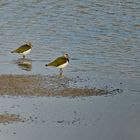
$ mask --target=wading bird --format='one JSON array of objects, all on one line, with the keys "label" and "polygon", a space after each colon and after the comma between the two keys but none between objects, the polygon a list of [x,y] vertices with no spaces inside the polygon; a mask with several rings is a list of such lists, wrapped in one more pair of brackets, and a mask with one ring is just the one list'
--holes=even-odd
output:
[{"label": "wading bird", "polygon": [[47,66],[51,66],[56,67],[60,69],[60,75],[62,75],[63,71],[62,69],[68,65],[69,61],[69,56],[66,52],[63,56],[57,58],[48,64],[44,65]]},{"label": "wading bird", "polygon": [[31,51],[32,47],[32,46],[31,42],[29,42],[27,43],[22,45],[18,48],[10,52],[13,53],[17,53],[22,55],[24,59],[25,57],[25,55],[29,53]]}]

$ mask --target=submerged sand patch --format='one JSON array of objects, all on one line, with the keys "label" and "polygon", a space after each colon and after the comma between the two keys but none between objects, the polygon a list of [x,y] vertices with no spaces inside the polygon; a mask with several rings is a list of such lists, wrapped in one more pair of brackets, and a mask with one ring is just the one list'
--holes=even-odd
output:
[{"label": "submerged sand patch", "polygon": [[69,84],[73,82],[75,82],[75,80],[70,79],[66,77],[52,76],[33,75],[0,75],[0,95],[20,96],[61,96],[65,97],[70,96],[74,97],[81,96],[97,96],[110,94],[114,94],[118,89],[114,90],[114,92],[111,92],[106,89],[101,89],[82,87],[70,87]]},{"label": "submerged sand patch", "polygon": [[18,122],[23,122],[23,118],[22,120],[19,115],[11,114],[0,114],[0,123],[5,123]]}]

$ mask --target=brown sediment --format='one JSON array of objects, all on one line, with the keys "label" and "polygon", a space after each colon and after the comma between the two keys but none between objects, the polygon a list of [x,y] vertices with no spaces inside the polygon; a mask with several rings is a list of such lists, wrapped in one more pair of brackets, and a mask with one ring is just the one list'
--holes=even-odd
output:
[{"label": "brown sediment", "polygon": [[93,88],[73,88],[67,87],[69,88],[59,90],[55,93],[51,92],[53,93],[48,93],[48,96],[56,96],[71,97],[86,96],[97,96],[104,95],[107,93],[105,92],[107,91]]},{"label": "brown sediment", "polygon": [[18,122],[23,122],[23,118],[22,120],[19,115],[9,114],[0,114],[0,123],[5,123]]},{"label": "brown sediment", "polygon": [[32,75],[0,75],[0,95],[20,96],[61,96],[65,97],[70,96],[74,97],[81,96],[94,96],[107,95],[109,92],[105,89],[88,88],[84,87],[69,87],[69,82],[73,82],[72,80],[65,77],[64,78],[56,76],[50,76]]}]

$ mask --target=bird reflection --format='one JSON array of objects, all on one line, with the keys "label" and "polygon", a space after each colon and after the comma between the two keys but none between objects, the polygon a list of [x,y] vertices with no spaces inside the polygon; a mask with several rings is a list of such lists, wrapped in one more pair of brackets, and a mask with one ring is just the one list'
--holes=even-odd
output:
[{"label": "bird reflection", "polygon": [[31,71],[32,67],[32,63],[30,59],[21,58],[19,59],[15,62],[19,67],[21,69],[27,71]]}]

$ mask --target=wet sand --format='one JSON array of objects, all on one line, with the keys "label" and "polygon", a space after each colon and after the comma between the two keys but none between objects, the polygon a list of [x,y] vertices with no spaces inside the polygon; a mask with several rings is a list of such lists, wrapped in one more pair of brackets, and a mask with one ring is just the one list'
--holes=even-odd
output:
[{"label": "wet sand", "polygon": [[[84,79],[78,78],[71,79],[67,77],[63,76],[61,77],[57,76],[31,75],[0,75],[0,106],[1,110],[0,114],[0,123],[1,127],[0,132],[0,138],[3,139],[12,139],[12,140],[21,138],[21,139],[34,139],[36,140],[40,137],[44,136],[42,140],[49,139],[81,139],[83,140],[88,138],[91,139],[95,138],[99,139],[103,139],[105,138],[110,140],[114,139],[114,134],[116,140],[119,133],[120,134],[119,139],[129,139],[129,135],[136,140],[137,140],[138,136],[139,126],[137,122],[139,121],[139,93],[136,93],[132,96],[130,91],[127,90],[128,85],[132,91],[135,83],[135,89],[139,87],[139,85],[136,85],[137,81],[129,83],[122,81],[122,89],[115,88],[115,83],[113,88],[106,87],[104,88],[97,88],[93,86],[86,87],[82,86],[81,82],[84,82]],[[118,80],[116,83],[119,84]],[[64,133],[62,136],[62,131]]]},{"label": "wet sand", "polygon": [[[37,96],[44,97],[42,96],[55,97],[73,97],[71,98],[78,97],[98,96],[105,95],[115,95],[115,94],[120,92],[120,89],[115,89],[111,90],[105,89],[100,89],[83,87],[71,87],[70,85],[73,83],[79,82],[79,78],[78,80],[72,79],[66,78],[68,77],[52,76],[32,75],[0,75],[0,96],[8,95],[9,96],[24,96],[28,97],[33,96]],[[5,123],[9,124],[11,122],[24,122],[19,115],[7,114],[1,114],[0,117],[0,123]],[[31,118],[29,119],[33,120],[31,115]],[[61,123],[61,121],[58,121],[58,123]]]},{"label": "wet sand", "polygon": [[8,124],[14,122],[23,122],[24,121],[19,115],[11,114],[0,114],[0,123],[7,123]]},{"label": "wet sand", "polygon": [[107,89],[98,89],[94,87],[86,88],[88,87],[71,87],[70,84],[72,83],[79,82],[72,79],[68,79],[67,77],[44,76],[38,75],[1,75],[0,78],[0,95],[20,96],[56,96],[69,97],[88,96],[98,96],[111,94],[112,95],[117,93],[120,92],[120,89],[115,89],[111,90]]}]

